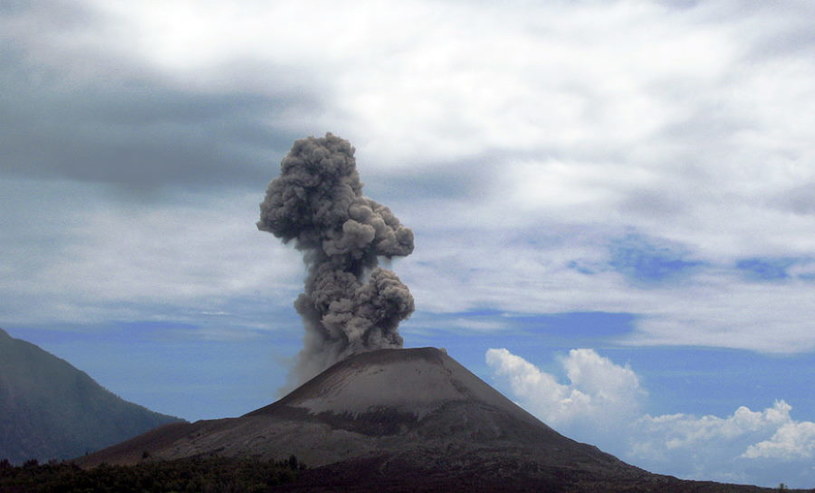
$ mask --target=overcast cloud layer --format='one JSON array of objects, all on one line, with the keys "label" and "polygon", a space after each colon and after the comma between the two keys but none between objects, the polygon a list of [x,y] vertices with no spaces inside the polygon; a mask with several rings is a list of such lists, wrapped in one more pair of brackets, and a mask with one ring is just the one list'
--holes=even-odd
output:
[{"label": "overcast cloud layer", "polygon": [[[117,247],[81,239],[101,234],[122,238],[115,228],[127,229],[129,235],[151,238],[156,229],[127,219],[141,208],[166,223],[187,222],[185,206],[202,210],[193,219],[214,243],[197,265],[214,265],[234,236],[235,220],[206,221],[205,214],[228,214],[224,201],[249,206],[294,138],[330,130],[354,143],[372,194],[394,196],[389,202],[416,230],[423,247],[403,268],[412,285],[445,264],[448,274],[441,283],[416,283],[417,305],[428,311],[463,311],[479,307],[526,313],[595,310],[641,314],[632,344],[699,344],[782,352],[812,350],[815,339],[807,324],[815,313],[815,197],[812,114],[815,68],[808,54],[815,42],[806,22],[813,9],[808,2],[745,5],[740,2],[662,4],[639,2],[496,6],[451,2],[360,3],[337,12],[319,2],[229,5],[177,1],[161,7],[149,1],[131,5],[88,1],[10,6],[2,13],[3,112],[11,130],[3,134],[3,186],[16,200],[4,214],[4,242],[17,243],[39,213],[58,224],[45,228],[80,256],[107,256]],[[74,259],[48,251],[25,267],[7,267],[17,279],[37,277],[31,291],[41,293],[66,266]],[[154,250],[142,250],[143,274],[190,290],[187,271],[168,276]],[[105,269],[87,264],[71,284],[76,298],[88,296]],[[282,249],[258,238],[233,260],[248,264]],[[233,284],[237,269],[225,269],[203,285]],[[240,281],[244,294],[263,285],[263,275]],[[132,284],[105,293],[132,299]],[[184,254],[166,245],[168,259]],[[62,317],[38,310],[37,318]],[[475,289],[457,289],[464,280]]]},{"label": "overcast cloud layer", "polygon": [[[354,144],[367,195],[389,206],[416,234],[416,252],[395,269],[414,295],[418,312],[402,328],[405,338],[428,331],[502,334],[517,317],[568,312],[602,312],[631,314],[631,329],[613,342],[633,346],[707,346],[783,354],[813,352],[815,340],[815,129],[810,120],[815,111],[814,4],[805,1],[607,2],[359,2],[339,8],[332,2],[52,1],[7,3],[0,7],[0,113],[2,120],[0,174],[0,241],[5,259],[0,268],[0,325],[15,327],[142,321],[184,322],[215,338],[268,330],[297,333],[290,306],[305,271],[297,253],[253,229],[263,192],[293,140],[330,131]],[[805,422],[785,421],[777,437],[751,443],[743,453],[765,458],[790,431],[812,433]],[[462,314],[486,311],[497,316],[476,322]]]}]

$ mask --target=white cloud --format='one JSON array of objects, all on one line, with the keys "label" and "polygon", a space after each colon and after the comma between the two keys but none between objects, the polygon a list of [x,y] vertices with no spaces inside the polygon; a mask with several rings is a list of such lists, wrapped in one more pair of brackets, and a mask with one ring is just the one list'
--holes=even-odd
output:
[{"label": "white cloud", "polygon": [[[213,317],[212,312],[227,310],[231,303],[252,301],[261,307],[230,315],[231,323],[242,320],[247,326],[268,328],[270,324],[261,317],[273,318],[279,312],[292,312],[291,303],[301,286],[304,269],[300,254],[255,227],[258,199],[239,194],[213,199],[206,197],[176,197],[177,202],[148,207],[122,200],[101,208],[98,193],[86,185],[48,184],[10,180],[2,185],[25,211],[36,211],[38,221],[31,223],[15,218],[5,223],[1,238],[20,261],[4,264],[0,287],[0,296],[15,302],[4,305],[2,315],[6,323],[94,323],[109,320],[148,320],[170,317],[194,318],[199,316],[221,326],[225,323],[222,316]],[[26,238],[39,237],[36,248],[27,247]]]},{"label": "white cloud", "polygon": [[[805,121],[815,110],[815,69],[806,22],[814,7],[801,1],[768,8],[721,0],[680,7],[662,3],[622,1],[586,4],[511,2],[358,2],[341,8],[326,1],[221,3],[188,1],[121,3],[85,0],[78,20],[37,8],[3,18],[5,31],[30,63],[72,76],[65,90],[156,79],[179,91],[261,95],[279,101],[302,96],[314,106],[296,104],[267,112],[269,126],[312,135],[331,130],[355,144],[363,180],[394,181],[403,197],[394,204],[386,197],[373,197],[393,207],[417,233],[417,252],[397,267],[416,295],[419,311],[452,312],[477,307],[521,313],[555,313],[576,310],[627,312],[640,316],[631,344],[711,345],[780,352],[815,349],[815,336],[807,326],[815,314],[815,283],[799,277],[771,284],[743,280],[732,266],[738,259],[760,256],[810,259],[815,251],[812,186],[815,181],[815,128]],[[642,289],[608,268],[608,243],[631,232],[681,245],[705,267],[678,282]],[[408,193],[416,175],[424,177],[417,185],[479,176],[477,184],[454,196],[445,192]],[[144,273],[179,269],[197,259],[169,246]],[[241,247],[214,235],[200,241],[213,251]],[[214,286],[224,282],[223,272],[209,266],[196,274]],[[87,264],[58,268],[53,274],[97,275]],[[289,276],[290,261],[270,267],[272,276]],[[572,263],[599,267],[591,276],[568,267]],[[147,287],[145,279],[130,271],[132,286]],[[115,241],[96,238],[102,248],[112,248]],[[154,227],[143,218],[136,221],[148,231]]]},{"label": "white cloud", "polygon": [[759,433],[767,434],[792,421],[789,414],[792,408],[785,401],[777,401],[772,407],[760,412],[755,412],[744,406],[738,408],[732,415],[725,418],[710,415],[699,417],[683,414],[654,416],[644,415],[638,422],[642,435],[633,439],[633,455],[646,459],[650,458],[655,454],[665,457],[673,451],[706,448],[731,441],[743,441],[746,436]]},{"label": "white cloud", "polygon": [[743,456],[752,459],[764,458],[791,459],[811,459],[815,451],[815,422],[787,422],[777,429],[771,438],[748,447]]},{"label": "white cloud", "polygon": [[[525,314],[594,311],[637,314],[633,333],[621,336],[620,342],[633,345],[690,345],[739,348],[763,352],[788,353],[811,351],[815,346],[815,336],[810,329],[810,321],[815,314],[815,283],[805,278],[791,278],[780,283],[749,279],[728,264],[709,264],[675,280],[638,287],[611,266],[609,246],[613,240],[624,236],[626,231],[604,226],[582,228],[564,224],[541,224],[528,228],[502,225],[499,212],[506,213],[506,224],[515,221],[512,210],[495,209],[474,220],[489,223],[489,231],[473,228],[442,231],[440,226],[425,230],[418,224],[415,254],[397,264],[397,270],[415,295],[419,309],[437,313],[459,312],[489,308],[504,312]],[[435,217],[444,216],[445,210],[437,208]],[[689,260],[705,261],[694,256]]]},{"label": "white cloud", "polygon": [[[794,1],[762,4],[717,0],[676,5],[664,2],[491,2],[364,1],[342,6],[322,0],[234,3],[188,0],[128,2],[87,0],[26,5],[0,15],[0,28],[22,66],[21,75],[44,117],[28,119],[53,125],[61,102],[89,95],[99,104],[79,109],[122,119],[121,97],[159,85],[168,95],[244,95],[270,102],[261,119],[270,129],[305,135],[332,131],[355,144],[363,181],[388,184],[379,201],[392,207],[417,234],[417,251],[394,269],[408,283],[424,316],[488,308],[512,315],[593,311],[636,314],[635,331],[622,342],[637,345],[705,345],[777,352],[815,350],[815,283],[812,279],[815,244],[815,128],[808,122],[815,110],[811,25],[813,3]],[[175,201],[107,197],[98,184],[15,179],[22,171],[3,168],[0,189],[9,206],[2,212],[0,238],[7,261],[0,266],[3,323],[80,322],[200,314],[222,320],[236,302],[248,325],[268,325],[268,312],[292,314],[290,302],[301,286],[301,257],[253,227],[265,183],[252,196],[213,184],[210,198],[178,191],[187,180],[166,184]],[[731,417],[642,416],[642,387],[635,373],[588,350],[577,350],[562,359],[564,382],[512,354],[495,350],[490,362],[516,389],[517,398],[560,425],[603,435],[639,427],[640,443],[630,445],[692,471],[716,450],[736,463],[811,455],[809,423],[793,421],[783,402],[762,411],[739,408]],[[680,249],[701,267],[667,282],[638,284],[613,267],[609,245],[633,233]],[[798,259],[785,278],[768,282],[747,278],[733,265],[751,256]],[[512,324],[456,317],[439,322],[450,330],[499,331]],[[265,138],[238,124],[235,147]],[[212,115],[189,111],[184,120],[195,132],[207,132],[201,120]],[[90,133],[83,110],[68,125]],[[624,415],[641,417],[627,427],[606,425]],[[233,147],[211,166],[233,166]],[[61,98],[38,93],[50,81]],[[27,167],[42,157],[34,154],[20,157]],[[122,143],[135,132],[121,132]]]},{"label": "white cloud", "polygon": [[590,349],[573,350],[559,362],[570,383],[561,385],[555,375],[542,371],[535,365],[505,349],[488,349],[486,360],[496,378],[508,384],[509,394],[525,408],[544,422],[570,437],[594,444],[628,462],[654,472],[670,474],[685,478],[772,485],[782,482],[799,487],[810,486],[815,480],[815,470],[807,465],[815,452],[815,422],[793,420],[791,415],[792,406],[780,400],[762,411],[753,411],[743,406],[727,417],[678,414],[653,416],[643,413],[645,392],[636,373],[630,368],[620,366]]},{"label": "white cloud", "polygon": [[519,399],[530,412],[539,416],[547,423],[560,429],[569,429],[579,426],[589,426],[597,432],[610,433],[612,426],[636,416],[640,401],[644,393],[640,386],[639,379],[631,369],[618,366],[590,349],[573,349],[561,362],[569,380],[568,384],[560,384],[554,376],[541,371],[529,362],[505,349],[489,349],[486,354],[486,361],[496,375],[507,380],[514,396]]}]

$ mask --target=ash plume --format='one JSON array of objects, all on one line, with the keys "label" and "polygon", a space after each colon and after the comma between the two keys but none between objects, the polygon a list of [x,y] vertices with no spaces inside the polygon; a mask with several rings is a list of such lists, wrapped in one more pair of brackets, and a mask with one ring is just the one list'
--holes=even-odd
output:
[{"label": "ash plume", "polygon": [[402,225],[388,208],[364,196],[354,157],[354,148],[346,141],[329,133],[323,138],[310,137],[296,141],[288,155],[281,161],[281,175],[268,184],[265,199],[260,205],[259,229],[273,234],[287,243],[293,240],[296,248],[302,252],[308,269],[304,292],[296,299],[295,306],[302,317],[306,331],[304,345],[292,374],[293,384],[301,383],[336,362],[356,353],[377,349],[402,347],[403,341],[397,325],[414,311],[414,301],[408,289],[393,272],[378,267],[379,256],[389,259],[410,254],[414,248],[412,231]]}]

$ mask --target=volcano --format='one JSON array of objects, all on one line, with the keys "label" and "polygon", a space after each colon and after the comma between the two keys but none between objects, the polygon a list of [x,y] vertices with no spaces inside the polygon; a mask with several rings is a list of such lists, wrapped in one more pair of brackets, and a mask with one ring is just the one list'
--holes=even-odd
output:
[{"label": "volcano", "polygon": [[757,488],[688,481],[647,473],[593,447],[564,437],[503,396],[441,350],[433,348],[412,349],[386,349],[357,354],[334,365],[278,401],[237,418],[171,424],[77,460],[80,465],[134,464],[144,460],[165,460],[201,456],[241,456],[280,460],[293,455],[308,467],[301,479],[285,488],[291,491],[709,491],[761,491]]}]

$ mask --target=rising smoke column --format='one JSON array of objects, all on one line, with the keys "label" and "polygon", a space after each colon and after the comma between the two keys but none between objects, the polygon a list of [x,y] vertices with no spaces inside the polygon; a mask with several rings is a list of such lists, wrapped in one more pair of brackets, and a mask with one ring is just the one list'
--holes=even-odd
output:
[{"label": "rising smoke column", "polygon": [[346,141],[329,133],[323,138],[311,137],[297,141],[281,163],[281,175],[268,184],[265,200],[260,204],[259,229],[273,234],[287,243],[294,239],[296,249],[302,250],[308,270],[304,292],[296,299],[295,306],[302,317],[306,331],[303,348],[292,376],[301,383],[336,362],[352,354],[376,349],[402,347],[403,340],[398,331],[398,324],[414,311],[414,301],[408,289],[393,272],[378,267],[378,257],[408,256],[414,248],[412,231],[401,224],[388,208],[364,196],[354,157],[354,148]]}]

